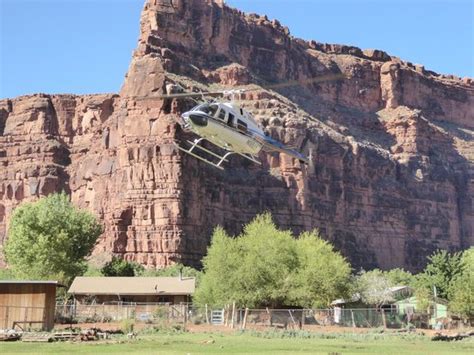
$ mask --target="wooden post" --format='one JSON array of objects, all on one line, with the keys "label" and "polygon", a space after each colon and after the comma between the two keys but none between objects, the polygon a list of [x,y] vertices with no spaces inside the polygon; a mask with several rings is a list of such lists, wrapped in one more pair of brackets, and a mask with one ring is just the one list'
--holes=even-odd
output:
[{"label": "wooden post", "polygon": [[272,319],[271,314],[268,307],[266,307],[266,311],[269,317],[268,321],[268,325],[271,326],[272,326]]},{"label": "wooden post", "polygon": [[224,310],[224,326],[228,326],[229,312],[229,306],[230,305],[226,304]]},{"label": "wooden post", "polygon": [[383,309],[381,309],[382,313],[382,319],[384,328],[387,328],[386,318],[385,313]]},{"label": "wooden post", "polygon": [[232,305],[232,309],[231,322],[231,329],[234,329],[235,323],[235,300]]},{"label": "wooden post", "polygon": [[208,308],[208,306],[209,305],[205,304],[205,311],[206,319],[206,323],[209,324]]},{"label": "wooden post", "polygon": [[242,329],[245,330],[246,326],[247,317],[248,315],[248,310],[250,309],[246,308],[245,307],[245,311],[242,325]]},{"label": "wooden post", "polygon": [[186,305],[183,305],[184,313],[184,331],[186,331],[187,322],[188,314],[188,304],[184,304]]},{"label": "wooden post", "polygon": [[9,308],[11,307],[7,306],[6,307],[6,321],[4,326],[8,329],[9,328],[14,328],[14,325],[10,326],[9,321]]},{"label": "wooden post", "polygon": [[296,330],[297,326],[297,325],[294,318],[291,310],[288,310],[290,317],[290,318],[292,321],[293,325],[295,328]]},{"label": "wooden post", "polygon": [[352,327],[354,328],[356,327],[355,322],[353,310],[351,308],[351,315],[352,323]]},{"label": "wooden post", "polygon": [[304,307],[302,311],[301,327],[302,331],[304,329],[305,321],[305,312]]}]

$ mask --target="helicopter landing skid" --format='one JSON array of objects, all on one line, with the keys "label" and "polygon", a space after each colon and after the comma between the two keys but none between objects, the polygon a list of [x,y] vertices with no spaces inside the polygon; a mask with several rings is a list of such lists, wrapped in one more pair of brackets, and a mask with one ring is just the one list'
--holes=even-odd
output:
[{"label": "helicopter landing skid", "polygon": [[[221,163],[228,162],[227,158],[232,154],[237,154],[244,157],[253,162],[257,164],[261,165],[261,162],[257,160],[253,157],[249,155],[232,151],[228,152],[222,156],[211,151],[198,144],[205,140],[204,138],[200,138],[193,141],[186,140],[192,146],[188,149],[184,148],[175,142],[175,146],[180,150],[200,160],[221,170],[224,170]],[[206,153],[219,159],[217,163],[211,161],[203,157],[196,152],[196,148]]]},{"label": "helicopter landing skid", "polygon": [[[228,162],[227,157],[235,152],[227,152],[225,155],[221,156],[199,145],[200,142],[204,140],[204,138],[200,138],[192,142],[188,140],[187,142],[191,144],[191,147],[188,149],[182,147],[175,142],[175,146],[180,150],[202,161],[219,169],[223,170],[225,169],[221,166],[223,162]],[[196,148],[219,159],[218,163],[215,163],[201,156],[194,151]]]}]

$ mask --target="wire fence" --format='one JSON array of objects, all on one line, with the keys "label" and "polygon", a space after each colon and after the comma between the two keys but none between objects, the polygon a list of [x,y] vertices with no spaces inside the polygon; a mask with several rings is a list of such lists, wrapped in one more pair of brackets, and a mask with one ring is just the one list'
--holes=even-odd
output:
[{"label": "wire fence", "polygon": [[92,323],[101,322],[101,323],[121,321],[127,319],[151,324],[160,322],[179,323],[185,322],[188,310],[188,304],[172,305],[165,303],[122,303],[100,304],[56,304],[55,317],[57,323]]},{"label": "wire fence", "polygon": [[132,320],[139,323],[167,325],[200,325],[205,324],[219,326],[226,326],[236,329],[258,329],[268,327],[286,329],[307,329],[330,326],[360,328],[392,328],[396,329],[413,327],[420,328],[438,327],[440,329],[455,328],[460,325],[448,317],[434,319],[433,315],[413,313],[406,314],[395,309],[385,310],[370,308],[364,309],[360,308],[348,309],[341,308],[319,309],[245,309],[228,306],[220,308],[203,307],[199,308],[189,304],[133,303],[98,304],[77,304],[56,304],[55,319],[57,323],[96,323],[119,322],[125,320]]}]

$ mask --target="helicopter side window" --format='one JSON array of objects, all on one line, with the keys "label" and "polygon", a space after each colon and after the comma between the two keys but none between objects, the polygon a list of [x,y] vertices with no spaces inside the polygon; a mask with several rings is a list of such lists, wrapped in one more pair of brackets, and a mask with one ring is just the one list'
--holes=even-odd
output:
[{"label": "helicopter side window", "polygon": [[239,130],[244,133],[248,132],[247,131],[247,124],[244,122],[238,119],[237,122],[237,126],[238,130]]},{"label": "helicopter side window", "polygon": [[228,114],[228,119],[227,124],[228,126],[233,127],[234,125],[234,115],[231,113]]},{"label": "helicopter side window", "polygon": [[221,108],[220,112],[219,110],[219,116],[218,114],[219,119],[223,120],[224,121],[225,121],[226,113],[226,111],[225,110]]}]

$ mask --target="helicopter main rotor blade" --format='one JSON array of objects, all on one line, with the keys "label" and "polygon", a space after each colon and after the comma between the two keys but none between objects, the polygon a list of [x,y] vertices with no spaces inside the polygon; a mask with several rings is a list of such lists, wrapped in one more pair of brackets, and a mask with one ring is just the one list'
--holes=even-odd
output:
[{"label": "helicopter main rotor blade", "polygon": [[262,85],[263,89],[277,89],[289,87],[315,83],[327,81],[332,81],[341,80],[347,78],[344,74],[340,73],[334,74],[329,74],[312,78],[305,79],[301,80],[293,80],[274,84],[266,85]]},{"label": "helicopter main rotor blade", "polygon": [[211,92],[187,93],[182,93],[168,94],[157,96],[155,97],[161,99],[182,98],[191,98],[207,96],[217,96],[224,95],[226,91],[213,91],[215,92]]},{"label": "helicopter main rotor blade", "polygon": [[136,100],[144,100],[163,99],[184,98],[197,98],[205,96],[219,96],[224,95],[224,91],[217,91],[213,92],[201,92],[181,93],[169,94],[161,95],[143,96],[135,97]]},{"label": "helicopter main rotor blade", "polygon": [[293,80],[285,82],[276,83],[276,84],[263,85],[259,88],[244,88],[227,90],[204,92],[196,92],[167,94],[161,95],[136,97],[137,100],[168,99],[181,98],[198,98],[206,96],[220,96],[231,95],[234,93],[241,93],[254,91],[279,89],[289,87],[328,81],[332,81],[341,80],[347,78],[344,74],[340,73],[331,74],[300,80]]}]

